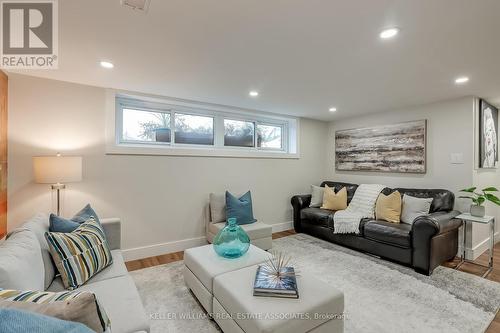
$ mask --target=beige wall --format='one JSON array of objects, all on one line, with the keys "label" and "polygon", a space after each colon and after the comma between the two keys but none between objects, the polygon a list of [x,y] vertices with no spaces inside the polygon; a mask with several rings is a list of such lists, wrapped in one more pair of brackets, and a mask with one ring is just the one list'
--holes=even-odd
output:
[{"label": "beige wall", "polygon": [[[459,195],[458,190],[471,186],[496,185],[500,184],[500,174],[497,169],[488,170],[475,168],[475,140],[477,133],[474,118],[475,97],[468,97],[459,99],[410,108],[379,113],[370,115],[331,122],[329,127],[327,174],[329,179],[358,183],[379,183],[392,187],[440,188],[449,189]],[[335,170],[334,135],[336,130],[355,128],[415,120],[427,119],[427,172],[423,174],[403,174],[368,172],[348,172]],[[487,248],[488,230],[484,226],[475,225],[468,243],[467,248],[470,255],[476,257]],[[463,153],[463,164],[452,164],[449,157],[453,153]],[[468,211],[469,201],[461,199],[456,199],[456,208],[462,211]],[[500,209],[488,204],[487,213],[496,215],[498,222],[500,219]]]},{"label": "beige wall", "polygon": [[308,192],[310,184],[320,183],[325,174],[324,153],[326,149],[327,123],[304,119],[300,120],[300,159],[267,159],[110,155],[105,155],[105,89],[19,75],[10,75],[9,144],[9,229],[19,226],[23,221],[37,212],[50,212],[52,200],[48,186],[33,183],[31,156],[53,154],[58,151],[67,155],[83,155],[83,182],[71,184],[65,194],[65,215],[70,216],[89,201],[101,216],[121,216],[123,223],[122,246],[126,249],[147,247],[127,252],[130,258],[179,248],[201,242],[204,236],[203,209],[209,193],[231,189],[237,191],[252,189],[255,215],[259,220],[281,227],[292,220],[290,199],[293,194]]}]

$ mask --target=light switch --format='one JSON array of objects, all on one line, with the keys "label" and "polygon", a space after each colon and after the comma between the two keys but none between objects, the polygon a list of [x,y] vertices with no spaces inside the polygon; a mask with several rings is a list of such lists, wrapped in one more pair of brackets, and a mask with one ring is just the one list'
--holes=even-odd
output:
[{"label": "light switch", "polygon": [[453,164],[464,164],[463,153],[451,153],[450,156],[450,163]]}]

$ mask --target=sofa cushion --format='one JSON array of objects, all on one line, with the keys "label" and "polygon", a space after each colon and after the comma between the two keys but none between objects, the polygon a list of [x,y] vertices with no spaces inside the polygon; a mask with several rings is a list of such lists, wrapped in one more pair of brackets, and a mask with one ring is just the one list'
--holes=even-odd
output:
[{"label": "sofa cushion", "polygon": [[62,278],[64,284],[66,288],[72,290],[82,285],[95,275],[113,262],[111,253],[107,244],[103,229],[99,223],[92,216],[88,221],[81,224],[75,231],[68,233],[46,232],[46,238],[49,244],[51,255]]},{"label": "sofa cushion", "polygon": [[319,208],[305,208],[300,211],[302,222],[321,226],[325,227],[329,227],[329,219],[334,213],[333,211]]},{"label": "sofa cushion", "polygon": [[[128,272],[125,265],[122,253],[120,250],[112,250],[111,253],[113,260],[113,264],[105,268],[100,272],[87,281],[87,284],[93,283],[113,278],[123,276],[127,276]],[[47,291],[57,292],[65,290],[62,280],[60,276],[56,277],[48,288]]]},{"label": "sofa cushion", "polygon": [[45,288],[45,272],[41,248],[39,242],[35,233],[28,229],[18,229],[11,233],[5,241],[0,243],[0,288],[6,289],[23,290],[36,290],[43,291]]},{"label": "sofa cushion", "polygon": [[56,272],[56,268],[54,263],[51,257],[48,244],[45,238],[45,234],[49,229],[49,219],[48,215],[44,214],[37,214],[26,222],[21,227],[29,229],[35,234],[40,244],[44,267],[45,273],[45,278],[44,289],[47,289],[52,282],[55,276]]},{"label": "sofa cushion", "polygon": [[80,291],[88,291],[94,293],[102,306],[106,309],[107,314],[111,322],[111,332],[116,333],[120,333],[144,331],[149,331],[149,322],[145,312],[135,284],[130,276],[119,277],[84,285],[77,290]]},{"label": "sofa cushion", "polygon": [[0,309],[8,308],[34,312],[64,320],[79,322],[87,326],[97,333],[101,333],[107,331],[110,326],[110,322],[105,311],[94,294],[89,292],[62,292],[54,293],[42,291],[32,291],[0,290]]},{"label": "sofa cushion", "polygon": [[410,235],[411,229],[411,225],[402,223],[398,224],[393,223],[379,220],[369,221],[364,224],[364,238],[370,239],[404,248],[411,248],[411,239]]},{"label": "sofa cushion", "polygon": [[[242,229],[247,233],[251,240],[256,239],[267,237],[272,237],[272,226],[269,225],[262,222],[253,222],[255,223],[241,225]],[[209,231],[215,235],[223,228],[225,227],[226,223],[224,222],[220,222],[218,223],[211,223],[208,227]]]}]

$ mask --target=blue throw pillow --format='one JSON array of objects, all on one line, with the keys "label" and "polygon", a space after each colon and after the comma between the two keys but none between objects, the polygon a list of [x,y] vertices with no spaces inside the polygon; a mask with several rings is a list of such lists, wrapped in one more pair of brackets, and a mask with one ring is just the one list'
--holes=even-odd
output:
[{"label": "blue throw pillow", "polygon": [[252,205],[251,192],[249,191],[239,198],[236,197],[227,191],[225,192],[226,199],[226,218],[236,218],[238,224],[240,225],[253,223],[258,220],[254,219]]},{"label": "blue throw pillow", "polygon": [[5,309],[0,309],[0,332],[7,333],[29,332],[36,333],[42,333],[46,332],[57,333],[92,333],[93,331],[85,325],[81,323],[66,321],[40,314],[37,313],[7,308]]},{"label": "blue throw pillow", "polygon": [[100,223],[97,215],[90,205],[88,204],[70,219],[63,218],[54,214],[51,214],[49,220],[50,224],[49,229],[50,232],[55,232],[68,233],[73,231],[79,227],[83,223],[90,219],[92,216],[96,221]]}]

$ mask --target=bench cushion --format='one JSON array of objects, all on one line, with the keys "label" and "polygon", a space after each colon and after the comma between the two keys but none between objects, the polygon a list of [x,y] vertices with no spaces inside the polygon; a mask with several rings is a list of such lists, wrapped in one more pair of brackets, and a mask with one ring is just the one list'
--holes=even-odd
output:
[{"label": "bench cushion", "polygon": [[228,259],[218,256],[214,250],[212,245],[207,245],[198,247],[185,250],[184,255],[184,262],[186,266],[204,286],[212,294],[213,286],[213,279],[217,276],[224,273],[265,262],[269,257],[268,253],[255,246],[251,245],[247,253],[245,253],[242,257],[235,259]]},{"label": "bench cushion", "polygon": [[[300,299],[289,299],[262,297],[253,296],[252,288],[255,277],[257,266],[252,266],[217,276],[214,281],[214,297],[229,314],[233,314],[233,318],[244,332],[266,333],[285,332],[289,333],[300,332],[308,332],[328,321],[328,316],[321,316],[321,318],[315,318],[314,314],[342,315],[344,308],[344,294],[333,286],[319,280],[312,275],[301,271],[297,279]],[[256,314],[246,318],[236,315],[238,314]],[[306,319],[294,314],[310,315],[310,319]],[[293,316],[282,316],[287,313]],[[216,321],[224,320],[216,317]],[[262,314],[262,319],[257,315]]]}]

